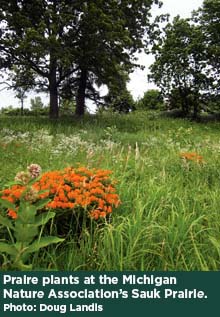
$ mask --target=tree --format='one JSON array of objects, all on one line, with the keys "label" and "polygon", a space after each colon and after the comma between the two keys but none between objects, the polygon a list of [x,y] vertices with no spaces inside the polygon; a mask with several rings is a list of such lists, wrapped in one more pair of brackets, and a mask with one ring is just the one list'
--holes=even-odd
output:
[{"label": "tree", "polygon": [[21,87],[17,87],[16,91],[17,89],[16,98],[18,98],[20,100],[21,106],[21,114],[23,117],[24,111],[24,101],[27,97],[26,95],[26,91],[25,89]]},{"label": "tree", "polygon": [[34,111],[32,112],[39,113],[42,109],[43,111],[44,105],[40,96],[38,96],[30,100],[31,104],[31,111]]},{"label": "tree", "polygon": [[144,96],[140,99],[139,99],[137,103],[137,107],[138,109],[147,110],[147,109],[158,110],[162,108],[163,103],[163,99],[162,95],[160,91],[156,89],[150,89],[144,93]]},{"label": "tree", "polygon": [[125,86],[124,89],[119,92],[121,93],[117,93],[114,91],[109,91],[108,95],[105,98],[105,108],[114,112],[125,113],[129,113],[129,112],[134,110],[135,108],[135,103],[131,94],[127,89]]},{"label": "tree", "polygon": [[212,0],[205,0],[201,8],[196,11],[193,16],[195,21],[203,34],[203,40],[205,47],[205,54],[208,67],[207,70],[207,74],[212,77],[212,82],[213,84],[211,88],[217,94],[219,94],[220,78],[220,18],[220,1]]},{"label": "tree", "polygon": [[80,13],[81,1],[62,1],[36,0],[10,1],[2,0],[0,10],[1,28],[0,51],[1,49],[0,62],[1,68],[10,68],[14,65],[23,66],[27,71],[32,70],[39,79],[34,83],[42,89],[48,90],[50,97],[50,118],[58,118],[58,91],[60,83],[70,74],[70,69],[74,73],[74,62],[72,56],[75,50],[74,41],[77,21],[80,17]]},{"label": "tree", "polygon": [[153,51],[155,55],[155,61],[151,66],[151,72],[150,79],[154,81],[159,86],[166,97],[170,97],[172,92],[178,90],[178,95],[184,115],[188,115],[192,107],[193,109],[193,116],[196,117],[199,111],[200,100],[202,96],[201,92],[208,88],[212,80],[211,78],[207,77],[206,71],[207,65],[204,53],[205,48],[203,40],[204,36],[200,28],[195,25],[188,19],[182,19],[178,16],[174,18],[173,23],[169,23],[165,28],[165,32],[160,44],[154,46]]},{"label": "tree", "polygon": [[71,93],[76,99],[76,115],[83,115],[85,107],[85,100],[87,96],[98,98],[94,84],[108,84],[117,79],[118,69],[123,69],[129,72],[135,65],[134,53],[143,47],[143,39],[146,31],[150,25],[150,9],[153,4],[160,4],[160,0],[107,0],[76,1],[64,0],[60,1],[38,0],[9,1],[3,0],[0,11],[0,16],[3,22],[1,30],[2,36],[0,40],[1,58],[0,66],[5,67],[10,67],[10,65],[17,64],[33,70],[38,77],[36,84],[42,89],[48,89],[50,96],[50,118],[58,118],[58,94]]},{"label": "tree", "polygon": [[9,77],[11,81],[11,87],[16,94],[16,97],[20,100],[21,106],[21,115],[25,114],[24,113],[24,101],[27,97],[27,93],[35,86],[35,80],[34,75],[32,71],[21,66],[18,67],[14,65],[11,72],[10,73]]},{"label": "tree", "polygon": [[121,73],[125,72],[129,73],[136,66],[135,53],[139,50],[144,47],[144,36],[151,24],[150,19],[150,11],[151,7],[154,3],[160,5],[160,2],[156,0],[128,0],[112,1],[94,0],[86,3],[83,14],[81,18],[78,36],[78,41],[76,41],[77,54],[76,55],[76,63],[78,67],[78,71],[76,80],[77,84],[77,88],[75,93],[76,97],[76,115],[83,115],[85,107],[85,98],[89,96],[97,100],[99,97],[95,88],[94,84],[105,84],[111,89],[113,85],[120,85]]},{"label": "tree", "polygon": [[22,116],[24,113],[24,101],[27,97],[26,95],[34,86],[34,80],[33,73],[29,70],[27,70],[22,67],[18,67],[14,65],[15,66],[11,67],[11,71],[8,75],[8,79],[6,82],[5,77],[7,76],[3,76],[4,79],[0,84],[4,85],[4,89],[10,89],[14,91],[15,92],[15,96],[19,99],[21,104],[20,113]]}]

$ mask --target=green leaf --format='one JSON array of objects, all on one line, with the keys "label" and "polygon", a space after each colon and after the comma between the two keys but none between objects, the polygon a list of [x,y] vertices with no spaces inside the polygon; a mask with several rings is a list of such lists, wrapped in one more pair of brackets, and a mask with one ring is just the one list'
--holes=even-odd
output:
[{"label": "green leaf", "polygon": [[45,225],[50,219],[55,218],[53,217],[57,214],[54,212],[46,212],[48,213],[44,213],[35,217],[35,220],[34,225],[36,226]]},{"label": "green leaf", "polygon": [[14,228],[10,220],[0,215],[0,224],[1,224],[9,228],[14,230]]},{"label": "green leaf", "polygon": [[31,224],[23,224],[16,222],[15,224],[14,235],[16,239],[16,241],[21,242],[31,243],[33,240],[38,234],[38,229],[35,225]]},{"label": "green leaf", "polygon": [[37,210],[41,209],[47,205],[51,200],[52,199],[42,199],[40,200],[34,204],[34,205],[36,209]]},{"label": "green leaf", "polygon": [[0,242],[0,252],[2,252],[6,253],[10,255],[16,255],[17,251],[16,250],[13,246],[3,242]]},{"label": "green leaf", "polygon": [[33,242],[28,248],[26,252],[29,253],[35,252],[39,250],[41,248],[43,248],[51,244],[58,243],[60,243],[64,241],[64,239],[60,239],[60,238],[53,236],[49,236],[51,237],[43,237],[38,241]]},{"label": "green leaf", "polygon": [[30,202],[28,202],[22,201],[19,207],[18,212],[18,216],[17,222],[22,222],[20,223],[27,224],[34,223],[35,216],[37,212],[36,208],[35,206],[30,204]]},{"label": "green leaf", "polygon": [[14,209],[15,211],[16,207],[16,206],[10,202],[6,200],[2,199],[0,199],[0,204],[4,207],[8,209]]},{"label": "green leaf", "polygon": [[24,184],[20,181],[12,181],[7,183],[6,183],[4,187],[5,188],[9,188],[14,185],[22,185]]}]

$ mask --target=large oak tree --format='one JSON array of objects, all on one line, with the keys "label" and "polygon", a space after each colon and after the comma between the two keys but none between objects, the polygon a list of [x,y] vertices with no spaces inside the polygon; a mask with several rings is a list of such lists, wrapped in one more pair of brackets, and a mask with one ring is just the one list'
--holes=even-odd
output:
[{"label": "large oak tree", "polygon": [[78,115],[83,115],[85,105],[86,89],[92,87],[90,78],[94,78],[100,83],[108,83],[114,81],[123,68],[129,72],[134,63],[133,56],[143,45],[143,37],[150,25],[150,9],[154,3],[159,4],[159,0],[111,0],[107,1],[99,0],[95,1],[45,0],[25,0],[15,1],[2,0],[0,11],[1,26],[0,51],[0,65],[1,69],[13,67],[16,65],[33,71],[37,79],[38,88],[48,90],[50,97],[50,118],[58,118],[58,96],[64,82],[73,84],[77,105],[76,109]]},{"label": "large oak tree", "polygon": [[58,89],[59,85],[65,77],[69,75],[70,68],[74,71],[73,65],[74,43],[77,21],[80,15],[80,1],[48,1],[38,0],[8,1],[2,0],[0,12],[1,24],[1,36],[0,43],[2,66],[11,66],[16,65],[24,67],[27,69],[32,69],[40,79],[40,86],[46,86],[50,96],[50,117],[54,118],[58,117]]}]

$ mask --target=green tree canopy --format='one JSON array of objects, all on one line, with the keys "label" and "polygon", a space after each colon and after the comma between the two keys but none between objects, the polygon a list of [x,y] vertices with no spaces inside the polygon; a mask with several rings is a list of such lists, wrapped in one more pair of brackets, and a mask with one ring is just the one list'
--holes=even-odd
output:
[{"label": "green tree canopy", "polygon": [[1,29],[0,47],[1,51],[0,58],[0,68],[9,68],[13,65],[18,65],[34,72],[36,79],[35,83],[40,89],[49,91],[50,99],[50,117],[58,118],[58,93],[68,93],[76,97],[76,112],[80,115],[84,113],[84,106],[86,94],[92,96],[95,92],[93,82],[108,84],[117,79],[118,70],[130,71],[135,63],[134,55],[143,45],[143,39],[146,31],[150,26],[150,9],[153,4],[160,4],[159,0],[107,0],[76,1],[64,0],[60,1],[40,0],[30,0],[10,1],[2,0],[0,9]]},{"label": "green tree canopy", "polygon": [[79,31],[76,42],[76,52],[75,61],[78,66],[78,70],[69,77],[64,83],[63,88],[64,95],[68,96],[75,95],[76,99],[76,114],[83,115],[85,108],[85,98],[89,98],[96,102],[100,101],[99,94],[96,88],[103,84],[108,86],[111,91],[114,85],[119,85],[122,79],[121,74],[127,72],[131,72],[136,65],[135,53],[144,46],[144,35],[147,29],[150,28],[150,9],[153,3],[159,4],[159,1],[132,1],[128,0],[120,1],[103,1],[90,1],[86,3],[80,22]]},{"label": "green tree canopy", "polygon": [[32,0],[24,1],[8,1],[2,0],[0,9],[1,27],[1,37],[0,41],[1,55],[1,67],[9,67],[13,65],[17,65],[34,72],[39,79],[38,84],[40,88],[48,90],[50,95],[50,117],[58,117],[58,88],[61,81],[69,74],[69,70],[73,65],[72,55],[75,49],[74,44],[74,39],[76,30],[77,18],[80,14],[80,1],[46,1],[42,0],[36,1]]},{"label": "green tree canopy", "polygon": [[137,108],[140,109],[145,110],[149,109],[154,110],[158,110],[162,108],[163,104],[163,97],[161,92],[157,89],[150,89],[144,93],[144,96],[138,100],[137,104]]},{"label": "green tree canopy", "polygon": [[40,96],[36,96],[36,97],[31,99],[30,101],[31,105],[31,110],[37,113],[41,111],[42,109],[43,111],[44,105]]},{"label": "green tree canopy", "polygon": [[160,44],[154,46],[153,51],[155,55],[155,61],[151,66],[151,72],[150,79],[160,87],[166,97],[169,97],[173,90],[178,90],[178,94],[181,101],[181,107],[185,115],[189,114],[190,109],[193,108],[194,116],[196,117],[199,110],[199,103],[201,96],[201,92],[209,87],[211,79],[207,77],[206,70],[207,65],[204,53],[204,35],[199,27],[194,24],[188,19],[182,19],[178,16],[174,18],[173,23],[168,23],[162,36]]},{"label": "green tree canopy", "polygon": [[220,1],[216,0],[204,0],[202,7],[197,10],[194,14],[194,20],[198,25],[200,29],[203,34],[203,42],[205,46],[205,52],[206,62],[208,66],[207,69],[207,75],[212,77],[213,82],[212,83],[212,88],[214,93],[219,94],[220,76]]}]

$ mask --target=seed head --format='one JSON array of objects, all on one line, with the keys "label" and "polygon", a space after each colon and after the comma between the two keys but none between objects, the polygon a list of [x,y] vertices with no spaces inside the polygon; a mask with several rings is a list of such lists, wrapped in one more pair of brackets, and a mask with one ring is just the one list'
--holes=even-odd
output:
[{"label": "seed head", "polygon": [[28,172],[20,171],[22,172],[18,172],[16,175],[14,180],[20,182],[24,185],[28,184],[28,183],[30,180],[31,176],[29,172]]},{"label": "seed head", "polygon": [[31,164],[31,165],[27,167],[27,171],[28,170],[30,174],[32,179],[35,178],[36,178],[41,174],[41,170],[42,170],[40,165],[36,164]]}]

